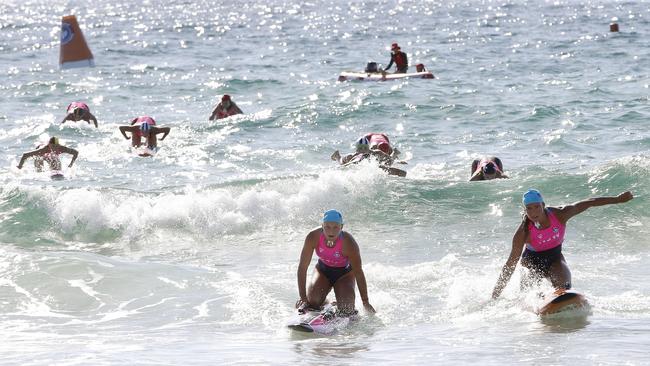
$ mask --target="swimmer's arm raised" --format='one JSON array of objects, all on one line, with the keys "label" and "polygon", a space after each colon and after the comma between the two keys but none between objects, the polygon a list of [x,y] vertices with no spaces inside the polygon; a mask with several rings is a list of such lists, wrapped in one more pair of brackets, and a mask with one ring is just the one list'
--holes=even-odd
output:
[{"label": "swimmer's arm raised", "polygon": [[628,202],[633,199],[633,195],[629,190],[616,196],[598,197],[591,198],[584,200],[565,206],[558,210],[557,214],[559,220],[565,223],[571,218],[583,212],[589,208],[594,207]]}]

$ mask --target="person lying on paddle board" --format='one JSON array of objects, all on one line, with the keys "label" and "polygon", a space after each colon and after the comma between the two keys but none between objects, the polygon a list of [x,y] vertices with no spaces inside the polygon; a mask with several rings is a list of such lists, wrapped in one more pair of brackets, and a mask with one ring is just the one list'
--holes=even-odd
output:
[{"label": "person lying on paddle board", "polygon": [[72,102],[67,108],[67,113],[65,118],[61,121],[61,125],[62,124],[69,120],[72,121],[78,121],[83,120],[90,124],[92,121],[97,129],[98,125],[97,118],[91,113],[87,104],[82,102]]},{"label": "person lying on paddle board", "polygon": [[[153,149],[157,148],[157,135],[163,133],[163,135],[160,140],[163,141],[170,132],[170,127],[157,127],[154,118],[147,116],[141,116],[132,120],[130,126],[120,126],[119,129],[126,140],[131,139],[133,148],[142,146],[142,138],[144,138],[146,142],[146,147],[153,150]],[[131,132],[131,137],[127,136],[126,132]]]},{"label": "person lying on paddle board", "polygon": [[628,191],[622,193],[617,196],[592,198],[584,200],[562,207],[546,207],[543,197],[539,191],[530,188],[523,196],[522,201],[525,209],[525,213],[522,221],[514,235],[510,254],[501,272],[492,294],[492,298],[497,298],[506,286],[520,258],[521,258],[521,265],[529,270],[527,276],[521,279],[524,284],[533,280],[548,279],[556,290],[571,288],[571,274],[561,250],[564,238],[566,224],[569,219],[592,207],[629,202],[633,197],[632,193]]},{"label": "person lying on paddle board", "polygon": [[39,146],[36,150],[29,152],[23,154],[17,167],[18,169],[22,169],[25,161],[30,157],[34,157],[34,166],[38,172],[43,172],[43,162],[47,162],[52,171],[61,171],[61,162],[59,158],[60,154],[64,153],[72,155],[72,159],[68,166],[68,167],[72,167],[78,156],[78,151],[74,149],[61,145],[57,137],[51,137],[48,143],[43,146]]},{"label": "person lying on paddle board", "polygon": [[241,109],[232,101],[230,96],[226,94],[222,96],[221,102],[216,106],[208,120],[212,120],[226,118],[230,116],[243,113]]},{"label": "person lying on paddle board", "polygon": [[497,157],[489,157],[491,158],[475,159],[472,164],[472,174],[470,180],[471,181],[490,180],[500,178],[508,178],[508,176],[503,173],[503,166],[501,160]]},{"label": "person lying on paddle board", "polygon": [[[317,309],[325,304],[327,295],[334,289],[338,309],[342,315],[355,315],[355,281],[358,288],[364,308],[368,312],[374,313],[375,310],[369,301],[365,275],[363,271],[360,251],[357,243],[350,233],[343,231],[343,221],[341,213],[336,210],[329,210],[324,213],[321,226],[309,232],[305,239],[300,258],[297,274],[298,289],[300,298],[296,303],[297,309],[313,308]],[[315,252],[319,259],[315,267],[310,285],[307,288],[307,272]]]},{"label": "person lying on paddle board", "polygon": [[[340,165],[345,166],[358,163],[367,158],[374,157],[379,163],[379,167],[392,175],[405,176],[406,172],[400,169],[394,168],[390,166],[394,163],[396,157],[399,152],[397,149],[393,149],[389,144],[383,142],[379,144],[375,141],[375,145],[372,145],[368,137],[372,135],[379,135],[386,136],[382,134],[369,134],[357,140],[355,147],[355,152],[342,156],[337,149],[331,156],[331,159],[338,162]],[[402,164],[407,164],[403,161],[398,162]]]},{"label": "person lying on paddle board", "polygon": [[406,53],[402,52],[401,49],[397,43],[393,43],[391,47],[391,59],[388,65],[384,69],[384,71],[389,71],[394,62],[396,66],[396,73],[407,73],[408,69],[408,59]]}]

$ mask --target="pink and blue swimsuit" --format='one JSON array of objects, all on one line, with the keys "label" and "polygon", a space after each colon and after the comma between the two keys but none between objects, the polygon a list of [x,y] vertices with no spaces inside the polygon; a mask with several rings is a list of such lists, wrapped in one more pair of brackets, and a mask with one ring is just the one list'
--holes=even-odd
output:
[{"label": "pink and blue swimsuit", "polygon": [[522,265],[530,269],[538,272],[545,276],[548,276],[551,265],[562,258],[561,248],[564,238],[566,226],[560,222],[556,216],[551,210],[547,210],[546,212],[550,221],[549,227],[544,229],[538,229],[533,222],[528,222],[529,240],[521,259]]},{"label": "pink and blue swimsuit", "polygon": [[331,285],[333,286],[337,280],[352,270],[349,259],[342,254],[343,238],[343,232],[340,233],[333,247],[327,247],[325,235],[321,232],[319,239],[319,243],[316,249],[316,253],[319,258],[316,268],[322,274],[327,277]]}]

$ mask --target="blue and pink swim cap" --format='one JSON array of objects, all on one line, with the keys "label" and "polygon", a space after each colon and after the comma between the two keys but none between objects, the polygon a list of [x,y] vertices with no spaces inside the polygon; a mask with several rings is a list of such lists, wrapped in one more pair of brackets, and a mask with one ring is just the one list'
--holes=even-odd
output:
[{"label": "blue and pink swim cap", "polygon": [[330,222],[337,223],[341,225],[343,224],[342,214],[338,211],[333,209],[327,211],[323,214],[322,223]]},{"label": "blue and pink swim cap", "polygon": [[529,189],[528,191],[523,194],[522,201],[523,205],[525,206],[529,204],[536,203],[544,203],[544,200],[541,194],[538,190],[534,189]]}]

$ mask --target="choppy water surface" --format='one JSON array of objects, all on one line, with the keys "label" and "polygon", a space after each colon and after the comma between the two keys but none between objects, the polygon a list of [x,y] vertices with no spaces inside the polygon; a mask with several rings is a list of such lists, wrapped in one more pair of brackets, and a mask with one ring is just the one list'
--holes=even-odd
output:
[{"label": "choppy water surface", "polygon": [[[646,364],[649,356],[650,304],[648,226],[650,171],[648,2],[506,1],[238,2],[191,1],[85,2],[10,1],[0,4],[1,158],[5,167],[0,173],[0,358],[3,364],[276,364],[301,363],[460,364]],[[529,186],[541,189],[550,205],[563,205],[583,198],[632,190],[637,198],[628,204],[595,208],[571,220],[564,249],[576,289],[586,294],[593,307],[587,319],[541,320],[529,310],[535,306],[535,294],[519,292],[517,272],[500,300],[488,301],[521,215],[520,196]],[[326,208],[339,208],[361,248],[370,298],[378,312],[333,337],[307,337],[287,331],[284,324],[297,297],[295,273],[303,238]],[[328,156],[336,149],[349,151],[353,141],[365,132],[387,132],[407,160],[408,178],[389,177],[370,165],[338,170]],[[424,63],[438,79],[376,83],[336,82],[339,71],[362,69],[369,60],[386,65],[392,42],[399,42],[412,64]],[[15,169],[21,154],[52,135],[81,153],[63,181],[54,182],[27,163],[23,170]],[[95,57],[96,68],[58,70],[60,16],[76,14]],[[156,157],[144,160],[132,154],[117,127],[140,115],[149,115],[172,130]],[[471,160],[484,155],[500,156],[509,180],[468,183]],[[99,121],[99,129],[80,123],[59,124],[67,105],[76,100],[86,101]],[[228,93],[247,114],[219,121],[206,120],[220,95]],[[613,19],[620,24],[620,33],[608,32]]]}]

